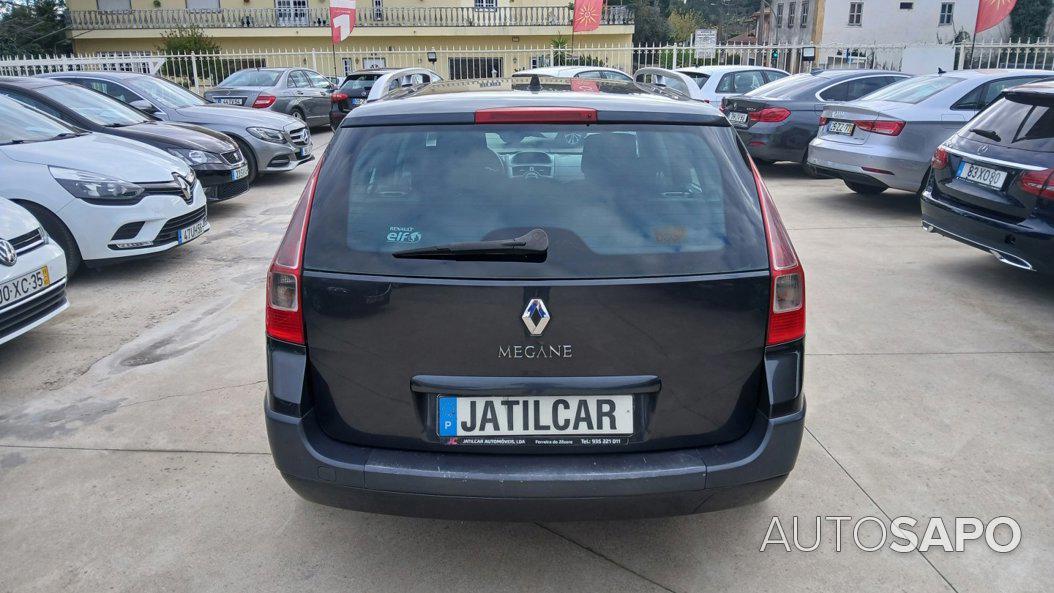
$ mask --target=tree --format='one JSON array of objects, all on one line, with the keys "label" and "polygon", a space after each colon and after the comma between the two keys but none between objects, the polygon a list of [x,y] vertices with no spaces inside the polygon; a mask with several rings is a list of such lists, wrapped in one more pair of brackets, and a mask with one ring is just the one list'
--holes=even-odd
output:
[{"label": "tree", "polygon": [[1011,27],[1011,36],[1016,37],[1029,37],[1036,38],[1045,36],[1046,30],[1046,24],[1052,8],[1052,0],[1018,0],[1010,15]]},{"label": "tree", "polygon": [[180,26],[161,35],[161,43],[157,46],[157,50],[162,53],[172,54],[193,52],[199,54],[215,53],[219,51],[219,46],[214,39],[206,34],[198,26]]},{"label": "tree", "polygon": [[633,35],[633,42],[637,45],[657,45],[667,43],[671,37],[671,30],[669,22],[663,15],[660,6],[653,4],[651,0],[637,0],[635,7],[635,27]]},{"label": "tree", "polygon": [[669,24],[673,40],[679,42],[686,42],[693,36],[695,31],[701,27],[703,22],[699,15],[695,13],[687,11],[672,11],[667,20]]},{"label": "tree", "polygon": [[71,50],[71,43],[65,33],[66,27],[63,16],[65,6],[63,0],[27,0],[24,4],[0,3],[0,55],[66,54]]}]

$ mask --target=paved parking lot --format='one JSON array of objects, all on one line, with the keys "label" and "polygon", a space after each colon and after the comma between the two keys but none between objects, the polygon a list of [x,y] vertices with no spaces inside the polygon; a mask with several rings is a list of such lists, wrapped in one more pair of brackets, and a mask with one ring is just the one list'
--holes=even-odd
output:
[{"label": "paved parking lot", "polygon": [[[781,490],[764,504],[701,516],[629,522],[540,524],[469,523],[378,516],[330,509],[302,501],[284,484],[271,463],[263,425],[263,282],[265,270],[310,169],[265,179],[250,193],[210,209],[212,232],[167,256],[80,275],[70,286],[71,308],[54,321],[0,349],[0,591],[329,591],[801,591],[1045,591],[1054,577],[1054,430],[1054,282],[1001,265],[989,256],[920,230],[915,196],[894,192],[868,199],[851,193],[838,181],[806,179],[788,164],[763,170],[808,271],[809,311],[806,372],[808,427],[796,469]],[[946,518],[1012,516],[1022,527],[1022,544],[1012,553],[998,554],[973,541],[965,553],[859,551],[845,533],[838,553],[832,524],[826,524],[815,552],[758,551],[773,516],[801,521],[803,546],[812,543],[816,516]]]}]

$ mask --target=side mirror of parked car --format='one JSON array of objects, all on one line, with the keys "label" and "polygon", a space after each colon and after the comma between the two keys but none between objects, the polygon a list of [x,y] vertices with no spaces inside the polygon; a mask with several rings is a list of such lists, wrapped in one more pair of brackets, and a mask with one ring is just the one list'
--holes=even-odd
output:
[{"label": "side mirror of parked car", "polygon": [[129,102],[129,105],[139,110],[149,114],[154,114],[158,112],[158,110],[153,104],[148,101],[144,99],[140,99]]}]

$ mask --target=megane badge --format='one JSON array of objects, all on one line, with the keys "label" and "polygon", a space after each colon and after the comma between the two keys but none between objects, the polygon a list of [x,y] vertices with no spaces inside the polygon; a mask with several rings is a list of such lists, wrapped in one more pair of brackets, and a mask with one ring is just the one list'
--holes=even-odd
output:
[{"label": "megane badge", "polygon": [[545,329],[550,319],[550,315],[544,302],[540,299],[535,298],[528,303],[521,317],[527,329],[532,336],[540,336]]}]

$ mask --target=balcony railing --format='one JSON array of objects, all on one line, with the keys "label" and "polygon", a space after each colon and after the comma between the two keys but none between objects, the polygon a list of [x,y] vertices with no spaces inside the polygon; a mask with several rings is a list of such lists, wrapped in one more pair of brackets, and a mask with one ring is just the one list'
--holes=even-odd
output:
[{"label": "balcony railing", "polygon": [[[202,28],[273,28],[296,27],[329,27],[328,10],[324,8],[289,8],[273,9],[232,9],[208,10],[163,9],[119,11],[67,11],[68,25],[75,30],[126,29],[172,29],[182,26],[196,26]],[[468,7],[386,8],[358,10],[356,27],[499,27],[522,26],[570,26],[572,13],[567,5],[556,6],[506,7],[483,9]],[[633,11],[626,6],[605,6],[601,16],[600,25],[633,25]]]}]

